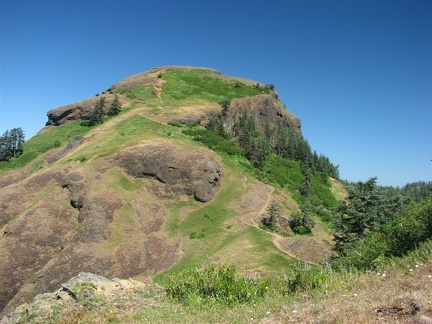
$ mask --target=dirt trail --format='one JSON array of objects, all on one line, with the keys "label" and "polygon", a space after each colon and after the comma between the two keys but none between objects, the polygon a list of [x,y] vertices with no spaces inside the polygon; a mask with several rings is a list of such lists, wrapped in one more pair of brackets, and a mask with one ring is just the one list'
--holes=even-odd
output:
[{"label": "dirt trail", "polygon": [[[259,228],[260,217],[265,214],[272,200],[273,187],[258,180],[254,183],[249,184],[246,176],[243,177],[243,185],[247,192],[245,196],[240,201],[239,206],[239,210],[241,214],[240,221],[248,226],[252,226],[262,231],[272,235],[272,240],[276,247],[283,252],[293,258],[311,263],[316,263],[309,260],[306,260],[291,252],[290,251],[293,247],[301,243],[302,239],[290,237],[291,238],[284,237],[276,233],[272,233]],[[129,118],[134,115],[140,115],[155,122],[164,124],[161,120],[149,117],[148,111],[148,107],[143,107],[141,108],[136,108],[118,116],[102,124],[99,128],[95,129],[94,133],[89,136],[93,138],[103,136],[112,129],[113,125]]]},{"label": "dirt trail", "polygon": [[242,223],[256,228],[261,231],[265,232],[272,235],[272,240],[276,247],[283,252],[293,258],[311,263],[313,262],[302,260],[296,255],[291,253],[284,248],[291,239],[282,236],[276,233],[265,231],[259,227],[259,222],[262,215],[266,214],[268,208],[272,200],[272,193],[274,192],[274,188],[257,180],[256,183],[248,185],[248,180],[245,175],[243,178],[243,186],[248,192],[242,199],[240,203],[241,213],[240,219]]},{"label": "dirt trail", "polygon": [[166,69],[161,69],[151,72],[147,73],[148,76],[157,78],[159,82],[157,84],[153,84],[153,87],[155,92],[160,100],[163,93],[163,89],[162,84],[166,82],[166,80],[163,80],[160,76],[162,72],[166,72]]}]

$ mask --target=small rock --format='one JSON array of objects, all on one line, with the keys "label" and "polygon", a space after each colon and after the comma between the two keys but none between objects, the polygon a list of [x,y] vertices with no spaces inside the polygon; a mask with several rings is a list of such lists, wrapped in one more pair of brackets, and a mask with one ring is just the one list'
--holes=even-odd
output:
[{"label": "small rock", "polygon": [[64,290],[60,290],[57,294],[58,299],[64,300],[67,301],[65,300],[70,300],[72,298],[70,294],[66,291]]}]

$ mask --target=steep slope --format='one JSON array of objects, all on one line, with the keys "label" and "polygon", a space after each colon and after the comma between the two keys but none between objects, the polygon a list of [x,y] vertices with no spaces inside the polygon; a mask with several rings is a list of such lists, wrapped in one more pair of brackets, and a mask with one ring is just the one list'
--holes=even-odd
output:
[{"label": "steep slope", "polygon": [[[272,188],[256,179],[239,159],[219,155],[183,134],[179,128],[167,124],[204,124],[211,114],[221,111],[220,101],[226,98],[231,99],[230,116],[249,110],[259,130],[264,130],[267,124],[288,126],[300,132],[300,120],[283,108],[274,91],[255,81],[226,77],[213,70],[177,67],[165,67],[125,79],[103,93],[109,103],[117,93],[124,108],[119,116],[107,120],[99,126],[90,128],[81,124],[89,115],[100,96],[48,111],[49,121],[44,129],[27,143],[28,148],[21,159],[31,161],[19,168],[0,170],[0,228],[3,234],[0,238],[0,276],[0,309],[4,313],[38,294],[53,290],[61,283],[83,271],[93,272],[108,277],[132,277],[150,275],[200,264],[210,257],[234,260],[242,271],[276,271],[300,256],[289,249],[291,238],[276,241],[277,245],[273,244],[271,235],[257,228],[256,221],[266,209],[271,199],[285,201],[286,212],[299,209],[288,191],[274,192]],[[319,240],[325,256],[332,252],[327,245]]]}]

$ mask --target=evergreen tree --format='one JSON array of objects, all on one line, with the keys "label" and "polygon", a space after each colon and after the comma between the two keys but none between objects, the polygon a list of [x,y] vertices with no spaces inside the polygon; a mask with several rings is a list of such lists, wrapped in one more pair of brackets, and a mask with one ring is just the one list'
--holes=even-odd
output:
[{"label": "evergreen tree", "polygon": [[121,104],[118,98],[118,95],[116,94],[114,99],[111,104],[110,109],[108,112],[109,117],[110,116],[114,116],[118,115],[121,109]]},{"label": "evergreen tree", "polygon": [[25,139],[25,134],[21,128],[14,128],[9,131],[7,130],[0,138],[0,160],[5,161],[9,161],[11,158],[20,156],[23,152],[23,146]]},{"label": "evergreen tree", "polygon": [[230,100],[228,98],[224,98],[221,103],[222,109],[221,114],[222,118],[226,118],[228,114],[228,112],[230,105]]},{"label": "evergreen tree", "polygon": [[104,114],[105,101],[105,97],[101,97],[100,100],[98,100],[95,107],[91,113],[90,116],[89,122],[89,126],[94,126],[99,124],[103,122],[102,121]]},{"label": "evergreen tree", "polygon": [[279,216],[279,206],[277,202],[276,201],[272,201],[268,208],[267,212],[267,216],[262,219],[261,223],[267,228],[273,231],[276,231],[277,227],[277,219]]},{"label": "evergreen tree", "polygon": [[301,212],[296,212],[291,215],[290,222],[290,226],[293,231],[298,234],[306,234],[311,233],[312,230],[315,225],[315,223],[313,219],[310,215],[310,209],[309,204],[304,204],[301,210]]},{"label": "evergreen tree", "polygon": [[372,230],[377,230],[385,224],[390,221],[409,204],[409,199],[396,194],[390,197],[383,196],[382,192],[376,183],[377,178],[373,177],[365,182],[358,182],[353,186],[348,188],[348,197],[349,203],[343,202],[340,203],[333,221],[333,226],[336,232],[335,237],[338,249],[342,252],[354,243],[364,239]]}]

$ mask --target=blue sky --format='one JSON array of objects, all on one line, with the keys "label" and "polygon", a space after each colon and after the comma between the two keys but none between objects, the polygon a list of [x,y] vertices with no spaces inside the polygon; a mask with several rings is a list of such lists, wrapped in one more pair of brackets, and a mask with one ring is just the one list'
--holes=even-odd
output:
[{"label": "blue sky", "polygon": [[245,77],[265,83],[273,83],[286,106],[302,120],[304,136],[314,150],[327,156],[339,167],[341,178],[353,181],[364,180],[377,175],[379,184],[398,186],[417,180],[432,181],[432,47],[432,1],[330,1],[212,0],[190,1],[67,0],[44,1],[0,0],[0,133],[15,127],[23,127],[28,139],[42,128],[47,121],[46,112],[51,109],[88,98],[126,77],[163,65],[190,65],[214,68],[227,75]]}]

